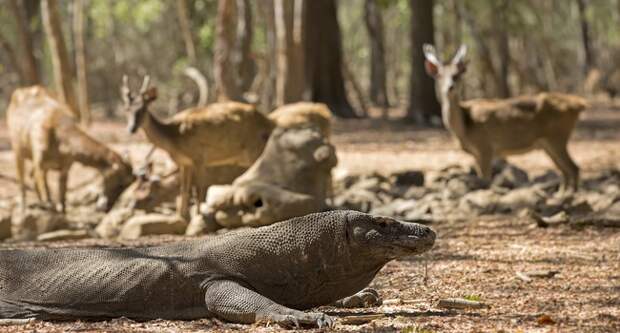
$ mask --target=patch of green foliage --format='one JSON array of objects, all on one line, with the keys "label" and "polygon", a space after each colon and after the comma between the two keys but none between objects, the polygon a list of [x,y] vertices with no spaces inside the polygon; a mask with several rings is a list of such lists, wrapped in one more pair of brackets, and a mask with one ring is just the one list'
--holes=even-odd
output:
[{"label": "patch of green foliage", "polygon": [[470,301],[481,301],[481,296],[479,295],[464,295],[463,298]]}]

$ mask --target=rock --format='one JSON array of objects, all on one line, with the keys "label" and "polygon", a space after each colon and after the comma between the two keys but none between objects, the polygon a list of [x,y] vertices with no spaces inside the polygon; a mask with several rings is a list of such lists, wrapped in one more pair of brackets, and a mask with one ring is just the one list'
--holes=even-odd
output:
[{"label": "rock", "polygon": [[118,236],[120,232],[122,225],[127,221],[133,216],[138,215],[143,215],[144,213],[140,211],[134,211],[133,209],[124,207],[114,209],[107,214],[96,227],[95,231],[97,235],[103,238],[114,238]]},{"label": "rock", "polygon": [[405,215],[410,211],[416,210],[417,206],[416,201],[412,200],[408,200],[397,198],[385,205],[374,208],[371,211],[372,214],[388,216],[393,217],[401,217]]},{"label": "rock", "polygon": [[423,171],[411,170],[406,171],[402,171],[398,172],[392,174],[390,178],[392,178],[394,185],[407,187],[414,186],[424,186],[425,179]]},{"label": "rock", "polygon": [[501,170],[498,174],[493,177],[492,186],[514,189],[526,185],[529,181],[529,177],[525,171],[515,166],[510,164],[506,164]]},{"label": "rock", "polygon": [[220,229],[222,226],[218,225],[213,214],[196,214],[191,220],[185,232],[185,236],[196,236],[214,232]]},{"label": "rock", "polygon": [[78,240],[92,237],[87,230],[72,230],[62,229],[64,230],[59,230],[45,233],[41,234],[37,237],[37,241],[59,241],[74,240]]},{"label": "rock", "polygon": [[483,214],[490,214],[496,212],[498,205],[499,199],[499,195],[491,190],[477,190],[467,194],[461,199],[459,204],[459,208],[467,211],[471,213],[482,215]]},{"label": "rock", "polygon": [[136,239],[142,236],[149,235],[176,234],[183,234],[187,227],[187,223],[180,216],[172,216],[157,214],[146,214],[148,215],[137,216],[133,217],[124,224],[119,235],[120,238],[125,239]]},{"label": "rock", "polygon": [[369,212],[373,207],[382,205],[383,203],[379,198],[377,194],[368,190],[353,188],[335,197],[333,201],[334,206],[341,209],[350,209],[359,211],[364,212]]},{"label": "rock", "polygon": [[9,212],[0,211],[0,240],[6,239],[11,237],[12,233],[11,232],[11,213]]},{"label": "rock", "polygon": [[508,211],[515,211],[519,210],[523,208],[535,208],[545,201],[545,193],[535,188],[531,187],[525,187],[510,191],[505,194],[499,199],[499,203],[502,209]]},{"label": "rock", "polygon": [[48,210],[39,208],[29,208],[24,211],[21,209],[14,209],[12,216],[12,234],[14,239],[19,240],[34,240],[40,234],[60,229],[66,228],[69,224],[65,216],[52,210]]}]

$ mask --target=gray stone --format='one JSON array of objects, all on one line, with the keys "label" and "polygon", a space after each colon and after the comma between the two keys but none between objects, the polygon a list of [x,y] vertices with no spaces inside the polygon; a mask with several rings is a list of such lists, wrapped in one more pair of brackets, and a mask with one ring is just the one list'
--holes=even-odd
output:
[{"label": "gray stone", "polygon": [[183,234],[187,227],[187,223],[180,217],[176,215],[172,216],[157,214],[146,214],[148,215],[137,216],[133,217],[124,224],[119,235],[120,238],[125,239],[136,239],[142,236],[149,235],[176,234]]},{"label": "gray stone", "polygon": [[37,208],[28,208],[25,210],[18,208],[13,210],[12,218],[12,230],[11,230],[13,238],[17,240],[34,240],[40,234],[60,229],[66,228],[69,223],[64,215],[52,210]]},{"label": "gray stone", "polygon": [[64,230],[59,230],[45,233],[41,234],[37,237],[37,241],[59,241],[74,240],[78,240],[92,237],[87,230],[74,230],[62,229]]},{"label": "gray stone", "polygon": [[100,222],[95,229],[96,234],[100,237],[105,238],[114,238],[118,236],[123,225],[127,221],[132,217],[137,215],[141,215],[145,214],[141,211],[134,211],[133,209],[124,207],[114,209],[107,214]]},{"label": "gray stone", "polygon": [[423,171],[411,170],[406,171],[402,171],[393,173],[390,178],[392,178],[394,185],[407,187],[412,186],[424,186],[425,179]]},{"label": "gray stone", "polygon": [[459,208],[471,213],[478,214],[490,214],[496,212],[498,207],[499,199],[499,195],[491,190],[477,190],[467,194],[461,199],[459,204]]}]

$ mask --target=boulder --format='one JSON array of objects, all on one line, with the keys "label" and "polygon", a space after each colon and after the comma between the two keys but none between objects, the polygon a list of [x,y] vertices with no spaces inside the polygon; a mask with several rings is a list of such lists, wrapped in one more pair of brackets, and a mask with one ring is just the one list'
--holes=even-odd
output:
[{"label": "boulder", "polygon": [[13,210],[12,218],[12,226],[11,231],[14,239],[19,240],[35,240],[39,234],[66,228],[69,223],[64,215],[53,210],[38,208],[28,208],[24,210],[18,208]]},{"label": "boulder", "polygon": [[231,228],[246,226],[259,226],[269,224],[293,217],[320,211],[327,208],[326,199],[332,188],[331,170],[336,165],[337,160],[334,148],[316,127],[300,128],[296,126],[291,128],[277,128],[273,131],[263,152],[255,163],[229,186],[211,186],[207,194],[206,209],[220,226]]},{"label": "boulder", "polygon": [[462,197],[459,203],[459,208],[473,214],[481,215],[486,214],[490,214],[495,213],[498,209],[499,198],[500,198],[498,194],[491,190],[477,190],[472,192],[468,193]]},{"label": "boulder", "polygon": [[142,236],[151,235],[174,234],[183,234],[187,227],[187,223],[181,217],[158,214],[147,214],[133,217],[124,224],[119,235],[119,238],[126,239],[136,239]]},{"label": "boulder", "polygon": [[509,164],[505,164],[497,174],[493,178],[492,182],[492,186],[502,187],[504,188],[513,189],[521,187],[525,185],[529,182],[529,177],[525,171],[513,165]]},{"label": "boulder", "polygon": [[59,230],[45,233],[41,234],[37,237],[37,241],[57,241],[78,240],[92,237],[87,230],[74,230],[62,229],[64,230]]},{"label": "boulder", "polygon": [[401,171],[392,173],[390,177],[395,185],[398,186],[408,187],[413,186],[419,187],[424,185],[425,179],[423,171],[411,170]]},{"label": "boulder", "polygon": [[534,209],[545,201],[546,194],[543,192],[533,187],[525,187],[523,188],[519,188],[508,192],[502,196],[499,200],[499,204],[503,210],[508,211],[516,211],[520,210],[524,208],[530,208]]},{"label": "boulder", "polygon": [[108,238],[108,239],[117,237],[121,231],[122,225],[132,217],[138,215],[142,215],[145,213],[141,211],[134,211],[133,209],[125,207],[116,208],[109,212],[100,222],[95,229],[97,235],[102,238]]}]

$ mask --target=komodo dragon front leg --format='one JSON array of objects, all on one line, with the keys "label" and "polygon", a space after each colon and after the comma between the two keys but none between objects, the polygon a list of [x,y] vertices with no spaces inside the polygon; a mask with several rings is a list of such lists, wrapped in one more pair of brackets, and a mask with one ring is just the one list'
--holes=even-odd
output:
[{"label": "komodo dragon front leg", "polygon": [[293,326],[297,327],[301,324],[322,327],[333,327],[334,321],[331,317],[319,312],[304,312],[286,307],[276,303],[264,296],[233,281],[225,280],[218,280],[212,282],[206,287],[205,298],[207,308],[209,312],[223,319],[234,322],[247,323],[249,324],[258,321],[265,321],[272,322],[289,327]]}]

